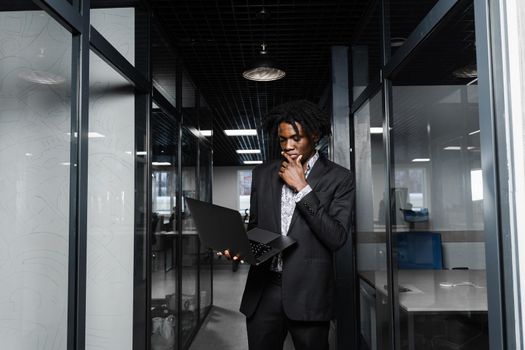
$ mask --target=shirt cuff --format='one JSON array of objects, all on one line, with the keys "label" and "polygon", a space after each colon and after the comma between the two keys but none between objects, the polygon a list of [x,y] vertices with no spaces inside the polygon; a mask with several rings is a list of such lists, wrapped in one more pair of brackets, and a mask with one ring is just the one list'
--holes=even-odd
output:
[{"label": "shirt cuff", "polygon": [[294,199],[296,203],[300,201],[301,199],[312,191],[312,188],[309,186],[311,185],[308,185],[305,187],[300,191],[294,195]]}]

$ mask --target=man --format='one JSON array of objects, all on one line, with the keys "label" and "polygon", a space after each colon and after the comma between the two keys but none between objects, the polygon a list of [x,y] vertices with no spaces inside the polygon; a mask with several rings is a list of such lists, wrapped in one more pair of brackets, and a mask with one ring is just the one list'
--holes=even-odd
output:
[{"label": "man", "polygon": [[251,266],[240,309],[246,316],[249,346],[250,350],[282,350],[285,337],[290,332],[296,350],[319,350],[328,349],[329,322],[333,317],[335,280],[333,266],[333,253],[344,245],[348,237],[352,204],[354,195],[354,184],[349,171],[322,157],[316,150],[315,146],[322,137],[331,133],[328,118],[313,103],[302,100],[284,104],[271,111],[266,122],[270,135],[278,135],[282,159],[259,166],[253,170],[249,229],[257,227],[292,237],[298,242],[265,265]]}]

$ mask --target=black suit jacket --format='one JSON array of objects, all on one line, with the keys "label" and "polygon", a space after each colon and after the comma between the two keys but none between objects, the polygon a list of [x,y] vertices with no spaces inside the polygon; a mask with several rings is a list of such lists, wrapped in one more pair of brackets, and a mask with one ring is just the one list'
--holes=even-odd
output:
[{"label": "black suit jacket", "polygon": [[[285,314],[291,319],[305,321],[327,321],[333,318],[335,283],[333,253],[344,245],[348,237],[350,226],[351,212],[355,190],[350,171],[320,156],[306,180],[313,190],[298,202],[287,234],[298,242],[283,252],[282,291],[282,301]],[[253,170],[249,228],[257,227],[278,233],[281,233],[281,191],[284,183],[278,175],[280,160],[257,167]],[[263,290],[270,276],[269,263],[258,266],[251,266],[241,304],[240,311],[249,318],[256,309]]]}]

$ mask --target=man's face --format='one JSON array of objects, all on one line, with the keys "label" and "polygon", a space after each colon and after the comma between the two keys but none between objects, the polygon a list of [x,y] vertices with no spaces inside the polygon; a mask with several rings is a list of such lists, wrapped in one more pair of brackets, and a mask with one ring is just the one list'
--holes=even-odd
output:
[{"label": "man's face", "polygon": [[295,122],[298,132],[295,131],[292,125],[286,122],[280,122],[278,129],[278,133],[281,150],[288,154],[294,161],[299,155],[303,155],[301,161],[304,163],[315,153],[315,140],[306,135],[300,123]]}]

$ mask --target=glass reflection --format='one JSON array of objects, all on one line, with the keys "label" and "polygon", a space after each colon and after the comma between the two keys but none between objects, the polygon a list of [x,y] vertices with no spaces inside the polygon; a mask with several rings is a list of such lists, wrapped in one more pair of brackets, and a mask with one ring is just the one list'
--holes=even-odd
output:
[{"label": "glass reflection", "polygon": [[[200,260],[200,269],[199,273],[200,279],[200,312],[201,318],[202,320],[211,306],[212,288],[212,259],[213,255],[211,250],[200,246],[199,258]],[[199,199],[205,201],[211,202],[212,198],[212,180],[211,175],[212,171],[211,166],[211,150],[209,146],[203,142],[200,142],[199,147]]]},{"label": "glass reflection", "polygon": [[135,94],[131,84],[97,55],[91,51],[90,58],[89,148],[87,231],[87,273],[86,308],[86,344],[103,349],[110,349],[119,346],[131,346],[133,325],[133,294],[135,214],[135,190],[134,167],[135,157],[133,153],[135,142]]},{"label": "glass reflection", "polygon": [[151,339],[152,348],[159,347],[165,349],[177,349],[178,308],[179,304],[178,295],[178,280],[177,255],[180,239],[177,222],[176,200],[177,196],[178,134],[178,122],[172,117],[156,108],[152,110],[151,123],[152,147],[152,204],[151,227],[151,270],[152,274],[151,297],[152,334]]},{"label": "glass reflection", "polygon": [[385,51],[389,54],[393,55],[405,42],[411,33],[415,30],[417,26],[438,2],[438,0],[422,0],[414,1],[409,4],[404,0],[385,0],[385,5],[387,9],[387,30],[388,36],[385,40],[390,49]]},{"label": "glass reflection", "polygon": [[475,77],[458,74],[460,68],[475,66],[474,18],[472,4],[457,5],[452,15],[417,51],[393,80],[393,119],[392,123],[393,181],[390,189],[392,226],[399,294],[397,302],[400,318],[399,337],[402,349],[488,349],[487,303],[483,214],[482,207],[483,201],[479,131],[478,90]]},{"label": "glass reflection", "polygon": [[5,1],[0,4],[0,40],[1,44],[0,63],[0,282],[0,336],[2,349],[30,350],[44,347],[62,350],[67,349],[67,339],[70,202],[70,182],[76,171],[72,159],[71,146],[77,140],[71,133],[71,103],[72,41],[71,34],[45,12],[40,10],[32,1]]},{"label": "glass reflection", "polygon": [[151,49],[151,61],[153,85],[175,108],[176,104],[176,68],[177,64],[175,55],[168,45],[164,41],[160,33],[155,26],[152,26]]},{"label": "glass reflection", "polygon": [[380,35],[381,27],[381,16],[379,2],[376,2],[365,23],[356,33],[357,39],[353,42],[351,50],[352,60],[353,100],[355,100],[368,86],[374,83],[379,83],[379,71],[381,63],[380,47],[381,39]]},{"label": "glass reflection", "polygon": [[182,298],[181,321],[182,343],[185,344],[191,337],[196,328],[199,319],[198,308],[198,273],[199,251],[199,241],[194,222],[188,208],[185,204],[185,198],[197,198],[197,161],[198,157],[197,144],[198,140],[188,129],[184,129],[182,135],[182,198],[183,203],[181,216],[182,224]]},{"label": "glass reflection", "polygon": [[386,279],[387,263],[387,255],[385,217],[385,153],[383,143],[383,119],[381,93],[378,93],[355,113],[354,118],[356,185],[356,203],[357,267],[359,275],[360,323],[360,334],[359,338],[361,349],[390,349],[390,342],[389,331],[391,327],[389,320],[388,284]]},{"label": "glass reflection", "polygon": [[99,2],[91,3],[90,19],[90,23],[106,40],[112,44],[119,53],[123,56],[133,65],[135,64],[135,53],[134,46],[128,43],[135,43],[135,15],[136,11],[134,7],[120,8],[106,8],[96,8]]}]

